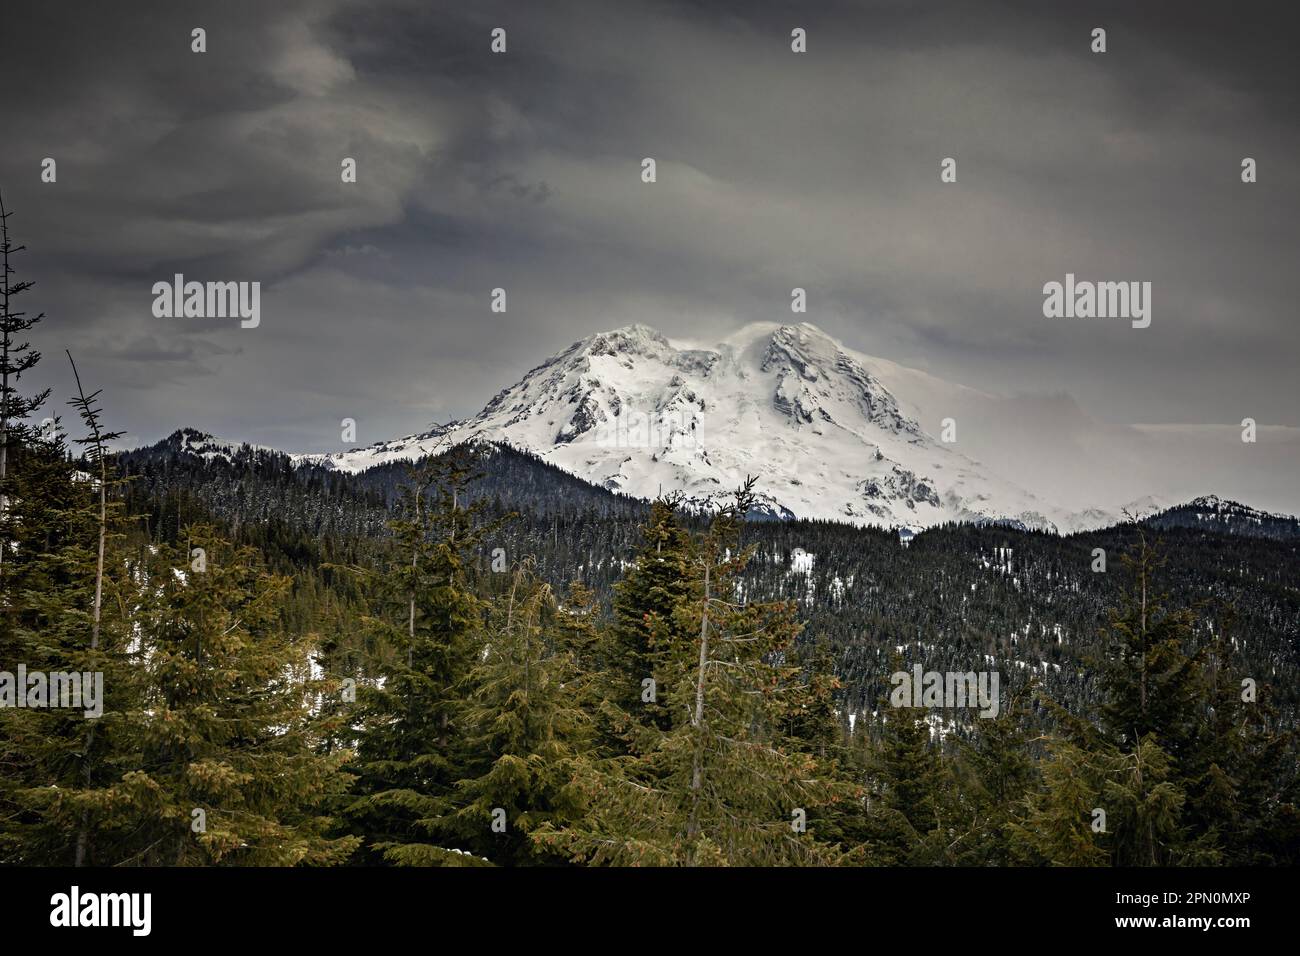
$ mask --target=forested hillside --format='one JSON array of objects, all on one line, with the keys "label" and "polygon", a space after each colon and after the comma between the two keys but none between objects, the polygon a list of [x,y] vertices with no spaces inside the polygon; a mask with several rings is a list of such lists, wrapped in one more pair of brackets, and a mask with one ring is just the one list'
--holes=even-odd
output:
[{"label": "forested hillside", "polygon": [[[825,641],[844,686],[839,697],[844,714],[874,711],[897,652],[936,671],[999,668],[1013,688],[1034,677],[1057,698],[1092,714],[1100,700],[1093,672],[1105,652],[1100,635],[1123,581],[1119,556],[1135,546],[1139,527],[1148,527],[1164,562],[1159,581],[1176,604],[1193,609],[1198,639],[1224,638],[1246,672],[1269,679],[1290,722],[1300,694],[1300,536],[1248,535],[1232,524],[1186,525],[1177,509],[1136,524],[1065,537],[994,525],[953,525],[922,532],[904,545],[896,532],[821,522],[750,521],[743,536],[756,551],[740,577],[752,598],[794,601],[804,628],[801,640]],[[172,540],[178,520],[217,520],[266,553],[278,569],[298,572],[304,583],[330,574],[321,567],[353,558],[387,536],[386,521],[411,468],[392,463],[353,476],[312,467],[294,469],[287,455],[235,446],[207,458],[185,452],[181,432],[162,443],[121,456],[136,511],[146,513],[155,538]],[[474,557],[480,573],[490,571],[496,548],[511,562],[528,555],[543,578],[556,588],[581,580],[608,609],[615,585],[637,553],[649,506],[589,485],[524,452],[487,444],[466,494],[484,501],[484,514],[504,521]],[[682,524],[699,530],[707,524],[700,515],[682,514]],[[1109,557],[1106,572],[1093,571],[1097,547]]]},{"label": "forested hillside", "polygon": [[[75,455],[61,436],[27,430],[9,458],[0,653],[31,671],[75,670],[104,678],[98,717],[44,704],[40,694],[3,711],[0,859],[18,864],[565,865],[1233,864],[1294,862],[1300,839],[1294,747],[1295,547],[1293,541],[1127,527],[1066,540],[996,526],[935,528],[902,544],[897,534],[825,524],[750,521],[753,482],[711,516],[608,496],[509,449],[463,446],[412,467],[356,477],[293,469],[273,452],[198,455],[180,446],[111,456],[94,394],[75,400],[86,435]],[[924,669],[1004,676],[994,714],[894,699],[890,674],[920,664]]]}]

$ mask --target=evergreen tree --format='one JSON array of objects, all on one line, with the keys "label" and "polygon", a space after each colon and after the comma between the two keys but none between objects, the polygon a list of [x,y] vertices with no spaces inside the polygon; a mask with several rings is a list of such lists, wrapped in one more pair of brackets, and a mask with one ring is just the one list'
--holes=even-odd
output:
[{"label": "evergreen tree", "polygon": [[841,853],[802,825],[809,811],[839,797],[831,786],[818,779],[816,761],[784,732],[792,712],[806,700],[807,688],[783,656],[799,631],[790,604],[749,603],[737,592],[736,578],[753,553],[741,547],[743,520],[752,502],[752,481],[714,518],[707,533],[691,547],[687,598],[671,608],[672,623],[656,647],[658,673],[663,676],[669,729],[629,722],[628,755],[604,759],[580,780],[592,804],[587,817],[567,827],[543,823],[535,836],[542,845],[586,862],[643,865],[761,865],[838,862]]},{"label": "evergreen tree", "polygon": [[[42,586],[42,575],[51,569],[42,557],[42,547],[67,527],[48,520],[74,507],[70,468],[61,437],[52,429],[43,434],[25,423],[48,397],[48,390],[27,397],[18,392],[19,378],[37,364],[41,355],[20,338],[43,319],[43,314],[31,316],[14,309],[16,298],[32,287],[32,281],[15,281],[11,257],[26,248],[13,242],[9,229],[10,212],[0,196],[0,671],[31,662],[31,609],[25,609],[27,588]],[[21,726],[31,724],[31,713],[15,709],[0,711],[0,861],[16,858],[21,851],[16,829],[26,818],[13,791],[42,776],[31,752],[20,746]],[[26,573],[12,570],[16,559],[27,567]]]},{"label": "evergreen tree", "polygon": [[809,826],[823,842],[838,845],[846,849],[845,863],[862,864],[870,861],[864,845],[868,838],[864,762],[857,759],[846,738],[848,727],[840,709],[842,702],[839,696],[842,686],[836,675],[831,647],[825,637],[792,643],[787,653],[790,664],[805,688],[800,700],[787,710],[784,731],[799,749],[812,755],[817,762],[819,777],[830,783],[834,795],[832,800],[808,810]]},{"label": "evergreen tree", "polygon": [[[673,719],[659,698],[658,689],[667,686],[671,649],[691,639],[681,628],[690,625],[676,613],[689,596],[695,544],[677,514],[674,499],[659,499],[652,503],[650,514],[643,528],[643,543],[635,561],[615,587],[608,655],[613,702],[634,720],[666,730],[672,726]],[[654,680],[655,692],[653,700],[646,700],[646,680]]]},{"label": "evergreen tree", "polygon": [[[13,213],[7,210],[0,194],[0,541],[10,541],[13,537],[11,506],[11,467],[13,456],[38,437],[27,421],[44,403],[50,393],[48,389],[29,396],[22,395],[18,390],[19,381],[24,373],[31,371],[40,360],[40,354],[21,338],[44,319],[44,313],[29,315],[24,311],[13,309],[14,300],[33,286],[32,280],[14,281],[15,271],[11,264],[11,257],[26,247],[14,244],[10,236],[8,222]],[[8,548],[0,547],[0,588],[3,584],[4,563],[9,557]]]},{"label": "evergreen tree", "polygon": [[1194,742],[1206,697],[1202,676],[1203,654],[1187,652],[1193,641],[1194,618],[1190,609],[1165,610],[1166,595],[1156,592],[1154,578],[1164,563],[1139,527],[1136,553],[1123,556],[1123,563],[1133,579],[1120,610],[1113,614],[1108,628],[1107,659],[1104,676],[1107,698],[1101,712],[1108,739],[1131,750],[1140,739],[1152,733],[1160,747],[1175,759],[1184,756]]},{"label": "evergreen tree", "polygon": [[376,664],[379,679],[358,686],[362,725],[353,769],[359,779],[344,812],[353,832],[364,837],[360,861],[406,865],[461,865],[464,856],[436,843],[449,833],[440,822],[455,784],[462,778],[470,760],[464,700],[468,677],[481,643],[484,606],[468,582],[467,571],[487,529],[476,521],[482,502],[465,505],[465,489],[473,473],[472,453],[463,448],[417,469],[405,491],[401,516],[390,524],[395,543],[388,570],[373,582],[377,608],[365,623],[377,634],[383,657]]},{"label": "evergreen tree", "polygon": [[961,797],[959,808],[959,838],[949,846],[945,861],[959,865],[1006,866],[1013,862],[1011,829],[1027,796],[1037,789],[1040,782],[1033,735],[1026,725],[1024,707],[1020,698],[1009,694],[997,717],[975,720],[971,739],[958,739],[951,768]]},{"label": "evergreen tree", "polygon": [[930,723],[913,708],[882,709],[883,721],[879,741],[868,758],[867,849],[872,859],[882,865],[922,865],[935,863],[939,848],[947,842],[941,828],[944,799],[948,778],[939,748],[932,740]]},{"label": "evergreen tree", "polygon": [[474,775],[457,783],[448,825],[476,855],[507,865],[564,861],[544,851],[529,838],[542,824],[561,827],[581,819],[585,810],[583,795],[575,779],[591,745],[591,678],[580,671],[579,656],[589,651],[593,637],[585,623],[566,620],[583,612],[558,609],[550,590],[527,566],[514,571],[509,590],[491,611],[484,654],[471,676],[468,723],[473,728],[472,749],[483,757]]},{"label": "evergreen tree", "polygon": [[1026,816],[1008,826],[1013,855],[1017,862],[1066,866],[1168,866],[1207,861],[1194,855],[1197,847],[1189,842],[1179,819],[1185,797],[1172,771],[1172,762],[1149,733],[1127,753],[1097,737],[1087,747],[1065,738],[1054,738],[1049,744],[1050,757],[1043,769],[1044,787],[1028,797]]},{"label": "evergreen tree", "polygon": [[140,656],[148,684],[137,768],[124,773],[105,804],[132,839],[116,862],[155,865],[326,865],[345,861],[356,845],[356,838],[331,836],[324,803],[348,784],[340,768],[347,754],[319,754],[319,736],[312,717],[321,688],[311,673],[312,644],[306,636],[284,630],[278,612],[290,581],[265,573],[252,549],[231,546],[206,526],[187,527],[185,547],[161,547],[147,569],[149,599],[140,612]]},{"label": "evergreen tree", "polygon": [[1023,817],[1012,821],[1008,827],[1009,842],[1015,862],[1030,865],[1083,866],[1101,866],[1110,862],[1107,849],[1095,828],[1104,822],[1094,814],[1099,805],[1104,784],[1100,778],[1102,771],[1090,761],[1088,752],[1064,738],[1053,738],[1048,744],[1049,758],[1043,766],[1043,788],[1029,794]]},{"label": "evergreen tree", "polygon": [[1194,739],[1184,752],[1178,768],[1186,794],[1184,822],[1191,833],[1200,835],[1201,862],[1226,865],[1292,864],[1300,860],[1300,776],[1296,770],[1296,734],[1285,727],[1271,701],[1275,688],[1267,684],[1248,694],[1243,690],[1242,668],[1236,663],[1241,654],[1234,646],[1235,615],[1230,608],[1222,608],[1212,639],[1204,645],[1202,679],[1205,695]]},{"label": "evergreen tree", "polygon": [[1165,564],[1140,528],[1134,554],[1124,556],[1130,581],[1107,628],[1107,658],[1100,670],[1105,696],[1098,727],[1049,701],[1061,735],[1049,744],[1050,758],[1044,769],[1044,790],[1029,797],[1024,823],[1016,828],[1016,843],[1022,858],[1061,865],[1084,865],[1105,862],[1122,866],[1151,866],[1222,862],[1221,830],[1234,828],[1230,807],[1237,783],[1222,765],[1230,765],[1244,727],[1224,726],[1223,716],[1234,712],[1230,702],[1220,699],[1216,711],[1207,682],[1207,646],[1195,650],[1194,617],[1190,609],[1167,610],[1166,596],[1155,589],[1155,573]]},{"label": "evergreen tree", "polygon": [[[73,399],[87,429],[85,459],[74,464],[56,431],[47,442],[29,434],[9,476],[12,554],[4,576],[4,671],[21,664],[50,683],[50,691],[37,709],[1,711],[6,765],[3,802],[8,805],[4,852],[7,858],[30,863],[80,865],[113,858],[109,842],[110,788],[137,756],[130,724],[139,707],[139,678],[130,649],[130,615],[138,595],[121,550],[126,524],[104,442],[114,437],[102,430],[96,395]],[[55,675],[78,675],[85,705],[88,693],[95,695],[94,707],[68,707],[52,693]],[[99,845],[99,853],[91,854],[92,835]]]}]

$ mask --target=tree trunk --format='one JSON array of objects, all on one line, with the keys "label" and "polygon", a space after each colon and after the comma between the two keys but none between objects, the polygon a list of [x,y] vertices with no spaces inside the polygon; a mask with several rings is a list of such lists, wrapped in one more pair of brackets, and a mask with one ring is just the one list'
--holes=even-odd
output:
[{"label": "tree trunk", "polygon": [[[98,543],[90,648],[92,652],[98,650],[101,631],[102,602],[106,538],[107,463],[99,429],[83,390],[70,351],[68,356],[73,369],[79,395],[86,412],[87,421],[91,428],[99,470]],[[89,811],[83,811],[81,825],[77,834],[74,865],[80,867],[84,865],[87,851],[89,830]],[[91,752],[95,736],[96,724],[91,724],[87,734],[86,749],[82,765],[82,775],[87,788],[91,782]]]},{"label": "tree trunk", "polygon": [[692,719],[692,726],[696,731],[696,740],[691,780],[692,802],[690,818],[688,824],[688,837],[694,838],[699,832],[698,811],[703,772],[702,763],[702,752],[699,735],[704,713],[706,668],[708,659],[708,634],[711,567],[706,562],[704,580],[704,595],[700,639],[700,650],[698,668],[695,707]]}]

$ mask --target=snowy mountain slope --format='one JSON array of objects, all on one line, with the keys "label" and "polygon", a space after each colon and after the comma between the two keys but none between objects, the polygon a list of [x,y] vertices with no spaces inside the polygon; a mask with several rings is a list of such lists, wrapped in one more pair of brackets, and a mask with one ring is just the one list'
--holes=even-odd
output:
[{"label": "snowy mountain slope", "polygon": [[[731,491],[748,475],[757,475],[764,502],[771,514],[874,524],[925,527],[951,520],[1006,520],[1037,528],[1073,527],[1071,510],[1042,499],[956,450],[961,446],[939,441],[943,420],[931,421],[941,406],[953,406],[955,419],[980,395],[918,372],[851,352],[810,324],[784,325],[753,324],[711,348],[673,343],[651,327],[635,325],[587,337],[526,374],[521,381],[499,393],[476,417],[427,433],[339,454],[298,456],[299,460],[355,472],[385,461],[420,457],[444,443],[483,439],[521,447],[594,484],[645,498],[676,490],[703,503]],[[902,400],[886,383],[909,392]]]},{"label": "snowy mountain slope", "polygon": [[285,455],[279,450],[265,446],[246,443],[226,441],[208,433],[187,427],[179,429],[152,447],[195,456],[208,460],[220,459],[232,463],[243,457],[259,455],[264,456]]},{"label": "snowy mountain slope", "polygon": [[[283,495],[288,471],[316,456],[292,456],[266,447],[226,441],[187,427],[153,444],[123,452],[118,461],[127,474],[137,476],[150,465],[162,467],[163,481],[176,480],[189,487],[191,472],[172,470],[177,457],[195,457],[209,466],[218,461],[226,471],[198,497],[215,495],[219,500],[232,485],[247,488],[264,479],[273,482],[276,495]],[[1174,505],[1156,495],[1132,501],[1119,516],[1096,511],[1074,516],[1091,528],[1109,527],[1121,521],[1138,520],[1154,529],[1197,529],[1212,533],[1276,539],[1300,539],[1300,519],[1286,514],[1266,512],[1216,495],[1204,495]],[[537,496],[583,502],[607,513],[612,501],[628,502],[628,498],[610,499],[604,490],[553,466],[538,464],[536,457],[511,454],[499,444],[487,446],[483,480],[491,483],[489,493],[508,507],[529,503]],[[341,473],[355,493],[389,488],[395,477],[383,469],[368,469],[363,473]],[[811,573],[816,555],[796,548],[791,559],[791,572]],[[218,503],[218,508],[232,508],[243,519],[248,519],[248,500],[243,491]],[[911,528],[901,528],[900,537],[905,543],[916,536]],[[331,492],[326,509],[335,513],[338,502]],[[375,527],[383,526],[384,516],[371,516]],[[90,475],[79,471],[78,477],[90,481]],[[303,476],[309,487],[315,479]]]},{"label": "snowy mountain slope", "polygon": [[1226,500],[1214,495],[1197,497],[1190,502],[1164,509],[1146,520],[1156,528],[1193,528],[1230,534],[1281,539],[1300,538],[1300,520],[1291,516],[1261,511],[1231,500]]}]

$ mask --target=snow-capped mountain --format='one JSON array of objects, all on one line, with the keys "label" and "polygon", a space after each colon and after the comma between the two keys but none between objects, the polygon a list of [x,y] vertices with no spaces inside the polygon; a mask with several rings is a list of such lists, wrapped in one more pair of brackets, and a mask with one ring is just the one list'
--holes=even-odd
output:
[{"label": "snow-capped mountain", "polygon": [[240,456],[259,453],[270,454],[278,454],[278,450],[263,446],[222,440],[210,434],[191,428],[182,428],[175,432],[159,444],[175,452],[194,455],[208,460],[221,459],[233,462]]},{"label": "snow-capped mountain", "polygon": [[477,416],[419,435],[338,454],[297,456],[297,460],[355,472],[386,461],[417,458],[449,443],[484,439],[525,449],[594,484],[640,497],[679,491],[700,502],[714,501],[754,474],[767,509],[774,515],[920,528],[952,520],[1016,522],[1028,527],[1070,529],[1079,523],[1073,510],[1045,500],[961,452],[956,430],[967,406],[989,396],[850,350],[808,323],[785,325],[754,324],[708,348],[671,340],[642,324],[587,337],[553,357],[495,396]]},{"label": "snow-capped mountain", "polygon": [[1283,539],[1300,537],[1300,520],[1291,516],[1261,511],[1231,500],[1226,500],[1214,495],[1197,497],[1189,502],[1162,510],[1149,518],[1149,523],[1158,528],[1195,528],[1224,533]]}]

